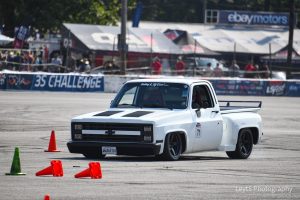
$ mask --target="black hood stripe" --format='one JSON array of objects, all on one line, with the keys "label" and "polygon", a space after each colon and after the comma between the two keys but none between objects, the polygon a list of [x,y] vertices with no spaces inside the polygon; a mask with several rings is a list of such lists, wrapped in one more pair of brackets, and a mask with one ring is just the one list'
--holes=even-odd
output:
[{"label": "black hood stripe", "polygon": [[110,116],[124,111],[105,111],[100,113],[99,113],[93,116]]},{"label": "black hood stripe", "polygon": [[135,111],[137,112],[130,113],[123,116],[124,117],[139,117],[149,114],[154,112],[148,111]]}]

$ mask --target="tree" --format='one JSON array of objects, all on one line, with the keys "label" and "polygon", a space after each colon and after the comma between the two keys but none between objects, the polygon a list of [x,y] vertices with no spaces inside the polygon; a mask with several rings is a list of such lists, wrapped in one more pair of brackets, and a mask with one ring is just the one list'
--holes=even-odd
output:
[{"label": "tree", "polygon": [[[119,0],[59,0],[61,1],[53,0],[0,0],[0,22],[5,25],[5,31],[7,35],[13,36],[15,27],[22,25],[27,25],[32,27],[41,31],[60,29],[62,23],[81,23],[90,24],[115,25],[119,20],[120,15],[119,13],[121,6]],[[135,1],[130,1],[130,8],[134,5]]]},{"label": "tree", "polygon": [[[258,11],[289,12],[289,0],[272,1],[270,0],[184,0],[138,0],[143,3],[144,7],[142,16],[142,20],[149,21],[159,21],[178,22],[199,23],[203,23],[203,4],[207,9],[226,10],[241,10]],[[296,10],[300,8],[300,0],[295,0]],[[298,23],[300,20],[300,15],[298,15]]]}]

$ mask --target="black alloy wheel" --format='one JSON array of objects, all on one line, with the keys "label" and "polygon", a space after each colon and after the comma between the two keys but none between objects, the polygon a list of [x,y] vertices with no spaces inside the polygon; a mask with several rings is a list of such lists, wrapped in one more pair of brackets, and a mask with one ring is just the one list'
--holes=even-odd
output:
[{"label": "black alloy wheel", "polygon": [[249,129],[242,129],[239,134],[238,141],[236,145],[236,150],[234,151],[228,151],[226,152],[229,157],[229,158],[238,159],[247,159],[250,155],[252,151],[253,145],[253,140],[252,131]]}]

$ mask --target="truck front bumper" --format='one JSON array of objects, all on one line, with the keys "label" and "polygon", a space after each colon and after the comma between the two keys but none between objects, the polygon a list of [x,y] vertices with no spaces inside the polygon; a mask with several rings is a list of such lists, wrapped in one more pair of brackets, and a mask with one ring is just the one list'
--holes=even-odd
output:
[{"label": "truck front bumper", "polygon": [[70,152],[71,153],[82,153],[80,154],[88,153],[92,153],[90,152],[102,154],[102,146],[105,146],[116,147],[118,156],[119,155],[158,155],[160,151],[161,147],[161,144],[135,143],[124,143],[104,142],[84,141],[71,141],[67,143],[67,145]]}]

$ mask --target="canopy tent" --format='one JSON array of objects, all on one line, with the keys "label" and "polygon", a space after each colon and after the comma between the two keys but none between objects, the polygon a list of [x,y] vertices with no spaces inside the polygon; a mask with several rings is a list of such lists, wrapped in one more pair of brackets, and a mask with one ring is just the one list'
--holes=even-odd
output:
[{"label": "canopy tent", "polygon": [[[89,25],[79,24],[72,24],[64,23],[63,26],[68,30],[82,43],[81,48],[85,47],[90,50],[111,51],[117,51],[118,41],[118,34],[120,34],[120,27],[114,26]],[[129,27],[127,30],[127,36],[128,52],[143,53],[148,53],[173,54],[177,55],[182,53],[180,49],[167,38],[164,34],[157,30],[136,28]],[[65,38],[69,37],[67,31],[63,31],[66,33],[62,36]],[[77,44],[72,44],[75,49]]]},{"label": "canopy tent", "polygon": [[163,33],[171,40],[180,48],[183,53],[183,54],[187,54],[191,55],[192,54],[206,56],[214,56],[219,55],[219,54],[208,49],[202,46],[186,31],[178,30],[168,29]]},{"label": "canopy tent", "polygon": [[[288,51],[288,47],[286,46],[277,52],[273,54],[265,56],[260,57],[261,61],[274,64],[278,64],[278,65],[282,64],[286,64],[287,60]],[[298,67],[299,67],[300,61],[300,55],[299,46],[295,46],[297,45],[293,46],[292,57],[292,64]]]},{"label": "canopy tent", "polygon": [[0,45],[5,45],[9,43],[14,41],[14,39],[1,34],[0,35]]},{"label": "canopy tent", "polygon": [[[212,28],[204,32],[193,34],[194,38],[201,44],[211,50],[219,52],[231,52],[253,54],[265,54],[274,53],[278,51],[287,45],[288,41],[288,30],[275,30],[251,29],[247,28],[243,29],[235,29],[227,27],[223,27],[222,29],[218,28]],[[300,31],[295,29],[294,43],[300,42]]]},{"label": "canopy tent", "polygon": [[[159,30],[163,32],[168,29],[172,29],[177,30],[186,31],[202,46],[212,51],[216,52],[233,53],[233,52],[247,54],[258,54],[262,55],[265,54],[274,53],[285,47],[288,43],[288,39],[289,31],[287,28],[273,27],[268,27],[260,26],[260,27],[236,25],[219,25],[197,24],[175,23],[166,23],[141,21],[140,23],[140,27],[145,28],[151,28]],[[294,48],[299,52],[300,40],[300,30],[295,28],[294,33]]]}]

